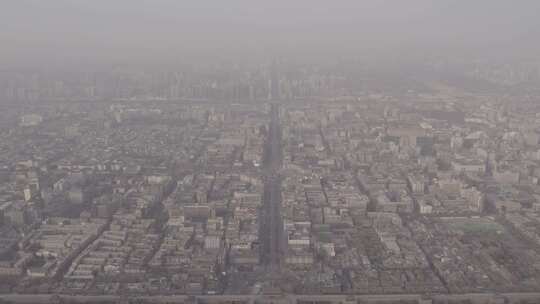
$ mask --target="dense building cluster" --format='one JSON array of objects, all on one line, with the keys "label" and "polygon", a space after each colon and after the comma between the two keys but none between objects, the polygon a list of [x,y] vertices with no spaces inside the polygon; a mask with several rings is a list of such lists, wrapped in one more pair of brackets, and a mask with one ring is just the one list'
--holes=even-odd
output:
[{"label": "dense building cluster", "polygon": [[220,293],[226,286],[226,277],[229,270],[252,270],[259,265],[259,210],[262,203],[263,184],[260,175],[268,114],[265,106],[243,105],[228,107],[217,105],[132,104],[80,105],[61,111],[52,110],[22,115],[19,123],[2,132],[2,185],[1,189],[2,243],[0,276],[12,279],[4,282],[3,289],[24,293],[33,292],[56,292],[94,294],[173,292],[181,294]]},{"label": "dense building cluster", "polygon": [[332,69],[320,70],[317,66],[288,64],[276,61],[270,64],[253,66],[215,65],[196,67],[188,65],[173,66],[167,69],[149,69],[142,71],[123,66],[111,68],[93,69],[83,73],[42,71],[38,69],[25,71],[0,71],[0,98],[9,101],[26,102],[45,100],[176,100],[184,99],[203,100],[244,100],[291,99],[315,96],[331,96],[342,93],[347,85],[347,80],[343,73]]},{"label": "dense building cluster", "polygon": [[539,147],[536,115],[524,113],[528,106],[511,106],[489,102],[481,98],[472,98],[465,103],[458,100],[450,102],[434,101],[435,95],[414,104],[375,100],[363,102],[359,100],[311,105],[287,105],[282,107],[284,132],[283,201],[286,243],[285,265],[296,273],[298,287],[302,292],[331,293],[399,293],[508,291],[535,291],[540,280],[537,253],[538,193],[537,160],[536,153]]},{"label": "dense building cluster", "polygon": [[[69,102],[57,98],[35,104],[5,106],[0,135],[0,289],[4,293],[106,295],[128,294],[151,295],[226,295],[237,294],[366,295],[381,294],[412,295],[540,292],[540,120],[537,103],[530,103],[531,97],[470,94],[452,90],[390,94],[368,91],[358,96],[320,97],[299,100],[285,92],[287,81],[275,86],[271,70],[261,98],[274,88],[282,101],[259,102],[254,96],[241,96],[250,102],[223,103],[188,99],[181,101],[123,99],[109,104],[95,101]],[[334,93],[344,85],[333,78],[313,81]]]}]

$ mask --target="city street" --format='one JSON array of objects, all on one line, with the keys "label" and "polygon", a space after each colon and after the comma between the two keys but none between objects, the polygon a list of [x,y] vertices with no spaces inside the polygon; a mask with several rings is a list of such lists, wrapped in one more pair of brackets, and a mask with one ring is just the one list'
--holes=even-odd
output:
[{"label": "city street", "polygon": [[271,104],[271,121],[269,126],[268,141],[266,145],[264,169],[264,189],[263,216],[261,233],[260,238],[263,244],[262,257],[262,262],[271,270],[279,269],[282,250],[282,220],[280,215],[281,195],[281,180],[278,174],[281,164],[282,159],[281,144],[281,132],[279,118],[279,109],[277,104]]}]

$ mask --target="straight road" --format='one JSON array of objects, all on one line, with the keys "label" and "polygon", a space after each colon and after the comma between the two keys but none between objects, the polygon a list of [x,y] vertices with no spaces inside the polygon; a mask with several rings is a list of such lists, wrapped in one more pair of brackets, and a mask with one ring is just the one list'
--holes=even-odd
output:
[{"label": "straight road", "polygon": [[262,262],[271,270],[275,270],[279,269],[281,263],[282,249],[282,235],[281,200],[281,180],[279,173],[282,163],[281,132],[279,117],[279,106],[276,104],[271,104],[271,119],[268,131],[267,142],[265,148],[264,177],[264,189],[262,219],[263,226],[260,232],[260,239],[263,244],[261,255]]},{"label": "straight road", "polygon": [[[262,303],[283,303],[296,304],[300,302],[314,302],[341,303],[352,300],[356,301],[360,300],[369,303],[379,303],[382,301],[387,301],[393,303],[398,303],[401,301],[418,301],[423,298],[425,299],[424,295],[414,294],[372,295],[284,295],[278,296],[247,294],[243,295],[201,295],[197,296],[177,295],[133,296],[115,296],[117,295],[103,296],[68,295],[28,294],[30,295],[17,294],[5,294],[0,296],[0,300],[16,303],[26,304],[35,303],[58,303],[62,301],[66,303],[83,303],[118,302],[132,300],[141,300],[145,303],[185,303],[199,300],[209,304],[228,302],[245,303],[245,304],[257,302]],[[444,294],[428,296],[427,299],[432,299],[436,301],[473,301],[473,303],[495,303],[494,299],[508,299],[510,303],[518,303],[521,301],[528,301],[528,303],[537,303],[540,298],[540,293],[536,292],[528,293],[504,293],[500,294],[488,293],[474,293],[454,295],[448,294]]]}]

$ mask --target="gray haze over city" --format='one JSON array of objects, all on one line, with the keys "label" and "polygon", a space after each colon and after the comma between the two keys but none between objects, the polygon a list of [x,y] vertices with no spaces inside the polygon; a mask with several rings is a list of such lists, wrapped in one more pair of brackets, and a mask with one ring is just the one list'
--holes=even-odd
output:
[{"label": "gray haze over city", "polygon": [[0,303],[367,304],[540,304],[540,25],[538,1],[466,0],[335,0],[215,1],[197,0],[0,0]]},{"label": "gray haze over city", "polygon": [[110,1],[56,0],[50,1],[28,0],[3,0],[2,5],[0,35],[2,65],[25,64],[46,64],[122,62],[168,63],[193,58],[204,60],[250,58],[259,60],[276,56],[313,57],[342,56],[368,53],[411,54],[421,53],[450,55],[454,52],[474,55],[479,57],[532,55],[539,52],[540,25],[537,16],[540,6],[538,1],[523,0],[518,2],[499,0],[477,0],[467,1],[445,0],[436,1],[426,0],[399,1],[383,0],[339,0],[331,2],[318,0],[267,1],[232,0],[226,2],[186,0],[116,0]]}]

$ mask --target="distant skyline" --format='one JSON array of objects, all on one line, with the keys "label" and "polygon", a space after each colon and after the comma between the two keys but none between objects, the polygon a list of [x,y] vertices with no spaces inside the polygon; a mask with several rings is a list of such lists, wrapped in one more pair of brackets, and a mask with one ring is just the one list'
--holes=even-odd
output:
[{"label": "distant skyline", "polygon": [[339,0],[335,1],[305,0],[288,1],[284,0],[264,1],[233,0],[227,1],[173,0],[101,0],[94,1],[72,0],[4,0],[0,14],[0,67],[94,63],[108,64],[123,63],[163,64],[198,60],[204,61],[266,59],[281,56],[295,58],[330,58],[368,54],[398,54],[405,59],[410,55],[429,54],[520,58],[534,55],[539,51],[540,23],[537,16],[540,9],[540,2],[527,0],[516,1],[490,0],[413,0],[409,1],[385,0]]}]

